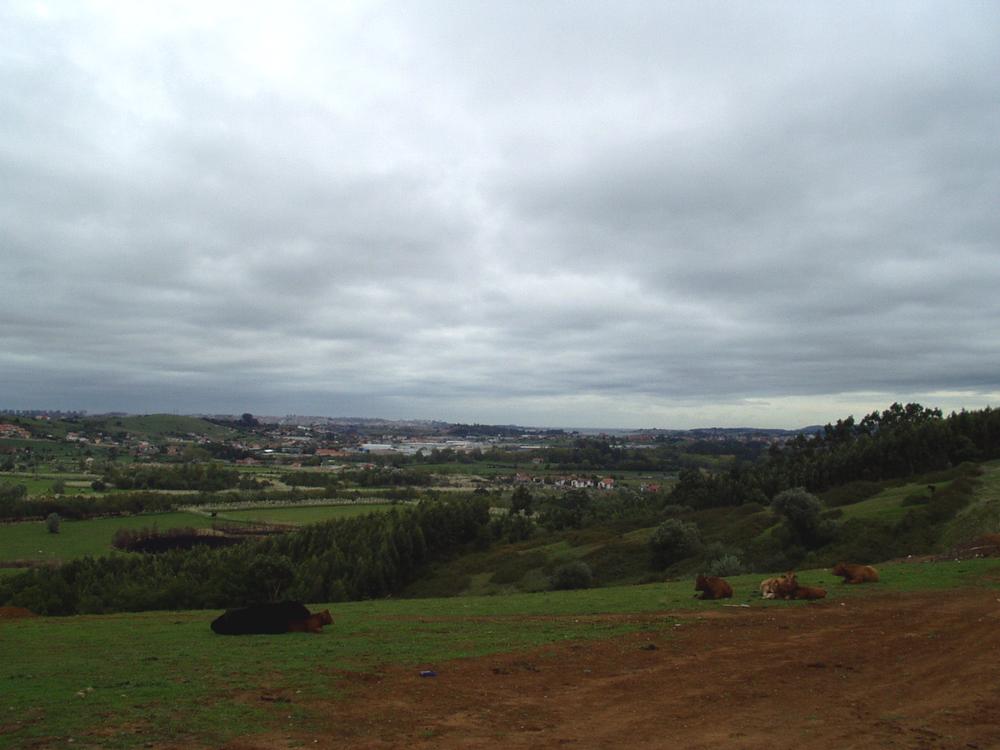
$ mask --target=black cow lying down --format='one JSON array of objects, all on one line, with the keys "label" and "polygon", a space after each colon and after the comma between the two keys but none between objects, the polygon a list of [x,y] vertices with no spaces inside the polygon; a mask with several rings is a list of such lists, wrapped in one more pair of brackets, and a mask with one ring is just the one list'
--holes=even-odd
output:
[{"label": "black cow lying down", "polygon": [[285,601],[275,603],[259,604],[228,610],[211,623],[211,628],[215,633],[225,635],[266,634],[277,634],[289,632],[290,623],[307,620],[310,616],[310,612],[302,603],[293,601]]}]

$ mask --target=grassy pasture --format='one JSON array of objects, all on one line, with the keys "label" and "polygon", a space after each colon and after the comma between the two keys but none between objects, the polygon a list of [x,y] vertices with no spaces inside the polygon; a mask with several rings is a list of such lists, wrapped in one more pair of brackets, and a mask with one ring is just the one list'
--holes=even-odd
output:
[{"label": "grassy pasture", "polygon": [[[852,518],[885,521],[896,521],[905,516],[912,506],[903,505],[903,500],[912,495],[922,495],[929,497],[928,486],[933,486],[938,490],[948,486],[952,480],[934,482],[918,481],[901,485],[888,487],[874,496],[857,503],[842,506],[844,520]],[[995,515],[1000,509],[1000,460],[981,464],[983,473],[977,477],[978,483],[971,506],[992,511]],[[997,529],[984,528],[980,531],[992,531]]]},{"label": "grassy pasture", "polygon": [[0,477],[0,484],[25,485],[29,497],[48,496],[53,495],[53,484],[57,481],[61,480],[65,482],[65,490],[64,495],[92,495],[99,494],[92,489],[91,484],[99,475],[82,474],[78,472],[66,473],[47,472],[41,473],[13,472],[1,472]]},{"label": "grassy pasture", "polygon": [[[671,611],[718,608],[720,603],[694,600],[691,580],[663,584],[495,597],[417,600],[381,600],[333,605],[335,624],[319,637],[303,634],[233,638],[216,637],[207,626],[217,611],[126,614],[0,621],[0,748],[66,746],[72,737],[75,747],[131,748],[159,742],[198,748],[217,747],[235,735],[282,731],[285,726],[309,727],[312,700],[345,694],[342,670],[372,672],[389,665],[446,672],[448,660],[495,653],[508,653],[556,642],[610,638],[627,632],[656,631],[663,637],[676,626]],[[833,601],[895,592],[997,584],[999,560],[977,560],[954,563],[880,565],[882,584],[864,587],[839,585],[827,571],[803,571],[802,583],[829,586]],[[732,577],[737,603],[748,602],[755,607],[807,607],[805,602],[765,602],[755,595],[761,575]],[[601,615],[637,615],[610,620]]]},{"label": "grassy pasture", "polygon": [[957,515],[949,524],[945,532],[944,539],[946,547],[969,540],[983,533],[1000,533],[1000,461],[992,461],[981,465],[984,472],[979,478],[980,482],[975,491],[973,501]]},{"label": "grassy pasture", "polygon": [[96,556],[112,553],[111,540],[115,531],[121,528],[136,529],[155,526],[160,529],[183,527],[207,528],[211,526],[212,519],[198,514],[179,512],[151,514],[82,520],[62,520],[58,534],[49,534],[43,521],[13,523],[0,525],[0,561],[22,560],[26,559],[42,561],[66,561],[87,555]]},{"label": "grassy pasture", "polygon": [[113,433],[123,431],[137,436],[158,439],[170,436],[185,436],[189,434],[203,435],[216,440],[221,440],[238,434],[236,430],[209,422],[197,417],[167,414],[154,414],[106,418],[88,418],[87,423],[107,432]]},{"label": "grassy pasture", "polygon": [[871,498],[850,505],[842,506],[843,519],[856,518],[868,520],[896,521],[903,517],[910,508],[902,505],[903,500],[911,495],[928,494],[927,484],[911,483],[886,489]]},{"label": "grassy pasture", "polygon": [[[225,511],[219,512],[216,520],[201,514],[186,512],[175,512],[79,520],[62,519],[59,534],[49,534],[43,521],[28,521],[0,525],[0,562],[19,560],[48,561],[67,561],[87,555],[98,556],[114,552],[111,542],[114,532],[121,528],[132,529],[156,527],[162,530],[181,527],[208,528],[216,521],[223,521],[304,524],[389,510],[393,505],[368,505],[280,507]],[[20,572],[14,568],[0,568],[0,574]]]}]

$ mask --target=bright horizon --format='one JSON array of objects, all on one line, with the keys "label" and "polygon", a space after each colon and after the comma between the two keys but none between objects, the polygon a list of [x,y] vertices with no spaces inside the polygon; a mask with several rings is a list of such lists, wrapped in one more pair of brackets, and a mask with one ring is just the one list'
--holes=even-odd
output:
[{"label": "bright horizon", "polygon": [[94,409],[78,406],[20,406],[0,405],[0,408],[13,411],[85,411],[89,417],[112,413],[125,413],[131,416],[166,414],[183,416],[218,415],[238,416],[244,413],[250,413],[257,417],[283,418],[293,416],[339,419],[370,419],[390,421],[417,421],[473,424],[512,425],[527,428],[581,430],[630,430],[651,429],[674,430],[725,428],[797,429],[830,423],[852,416],[857,420],[874,411],[884,411],[895,401],[903,404],[917,402],[928,408],[940,408],[945,416],[964,409],[972,411],[990,407],[997,402],[977,404],[960,394],[935,394],[943,397],[938,399],[898,398],[887,401],[876,401],[874,396],[840,402],[844,410],[835,413],[823,411],[818,405],[810,409],[807,399],[796,405],[794,413],[815,415],[812,420],[785,423],[764,419],[754,419],[770,411],[771,405],[767,403],[750,404],[744,409],[720,407],[716,413],[699,405],[696,411],[686,416],[718,413],[718,422],[709,417],[704,422],[684,421],[684,413],[675,414],[671,423],[587,423],[583,420],[570,423],[536,423],[505,419],[461,418],[449,418],[439,415],[405,415],[329,413],[297,410],[207,409],[185,411],[174,409],[140,409],[106,408]]}]

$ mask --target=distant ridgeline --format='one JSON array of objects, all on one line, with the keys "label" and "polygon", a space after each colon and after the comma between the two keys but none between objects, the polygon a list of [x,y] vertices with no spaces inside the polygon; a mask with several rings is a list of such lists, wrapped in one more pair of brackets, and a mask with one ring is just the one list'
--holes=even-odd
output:
[{"label": "distant ridgeline", "polygon": [[156,555],[119,555],[75,560],[55,570],[37,569],[0,581],[0,603],[25,607],[37,613],[53,615],[163,609],[224,608],[288,597],[305,601],[328,602],[384,596],[411,582],[421,566],[483,539],[490,520],[488,504],[479,498],[426,502],[418,506],[315,524],[288,534],[221,549],[195,548],[188,551],[171,551]]}]

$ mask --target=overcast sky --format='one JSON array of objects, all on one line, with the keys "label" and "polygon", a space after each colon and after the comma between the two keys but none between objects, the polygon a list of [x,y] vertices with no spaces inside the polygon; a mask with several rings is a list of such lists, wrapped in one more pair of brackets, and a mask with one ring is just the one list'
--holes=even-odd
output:
[{"label": "overcast sky", "polygon": [[911,400],[946,409],[1000,406],[1000,4],[993,2],[545,2],[247,3],[11,2],[0,3],[0,407],[356,416],[596,427],[804,426]]}]

